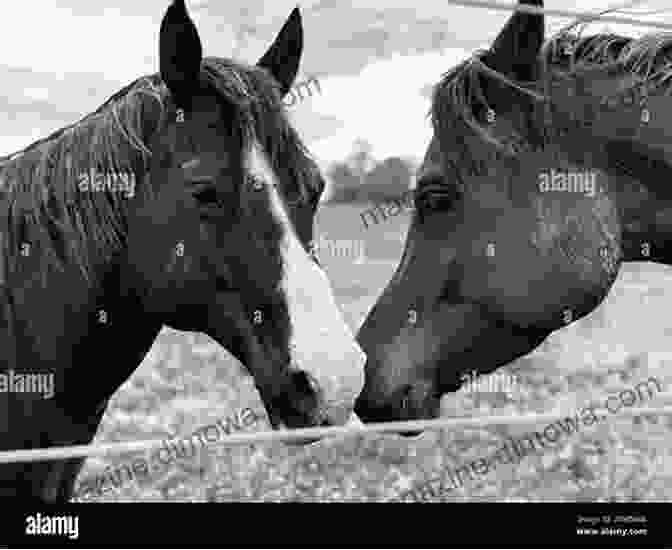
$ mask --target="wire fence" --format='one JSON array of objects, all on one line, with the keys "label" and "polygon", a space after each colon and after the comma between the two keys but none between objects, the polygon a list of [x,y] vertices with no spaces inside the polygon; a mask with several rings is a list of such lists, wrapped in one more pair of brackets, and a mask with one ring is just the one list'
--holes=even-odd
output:
[{"label": "wire fence", "polygon": [[[493,415],[478,417],[439,418],[441,419],[374,423],[358,426],[338,426],[232,434],[224,437],[211,446],[236,446],[280,442],[302,442],[330,437],[342,438],[370,434],[416,432],[463,428],[475,428],[494,425],[528,425],[553,421],[564,418],[569,414],[566,410],[557,412],[523,415]],[[88,457],[127,453],[152,451],[164,444],[165,440],[154,439],[107,444],[85,445],[22,450],[0,452],[0,463],[27,462]],[[609,419],[653,415],[672,415],[672,405],[624,409],[615,413],[602,408],[595,409],[595,413]],[[662,393],[657,396],[671,398],[672,394]]]},{"label": "wire fence", "polygon": [[541,14],[554,17],[573,18],[582,21],[586,20],[629,25],[654,28],[666,30],[672,30],[672,23],[659,22],[609,14],[599,15],[590,12],[571,10],[552,8],[542,8],[534,6],[513,4],[497,2],[490,0],[446,0],[447,4],[457,5],[467,7],[474,7],[508,12],[517,11],[534,14]]},{"label": "wire fence", "polygon": [[[355,426],[325,427],[232,434],[210,445],[215,446],[236,446],[280,442],[303,442],[332,437],[343,438],[371,434],[414,432],[437,430],[472,428],[496,425],[529,425],[563,419],[568,413],[563,411],[543,414],[446,418],[410,421],[377,423]],[[0,452],[0,464],[79,458],[136,452],[152,451],[166,442],[162,439],[152,439],[117,443],[69,446],[7,451]],[[487,0],[446,0],[447,4],[504,11],[522,11],[556,17],[576,18],[578,23],[600,21],[672,30],[672,23],[661,23],[614,15],[589,13],[570,10],[542,8],[532,6],[509,4]],[[630,408],[606,415],[610,419],[643,416],[672,415],[672,405]],[[631,1],[626,4],[609,8],[603,11],[615,11],[631,7],[644,0]],[[672,398],[672,394],[662,393],[657,396]],[[607,410],[596,409],[596,413],[603,413]]]}]

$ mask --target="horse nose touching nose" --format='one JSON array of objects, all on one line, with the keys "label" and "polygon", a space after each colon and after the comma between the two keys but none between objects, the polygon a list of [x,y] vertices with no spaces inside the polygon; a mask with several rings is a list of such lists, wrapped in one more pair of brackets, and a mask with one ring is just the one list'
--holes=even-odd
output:
[{"label": "horse nose touching nose", "polygon": [[319,424],[338,426],[345,425],[350,421],[356,400],[364,385],[364,367],[367,357],[345,325],[332,326],[328,332],[322,327],[315,327],[306,334],[304,325],[303,337],[293,347],[293,362],[297,369],[304,372],[311,383],[312,392],[317,398]]},{"label": "horse nose touching nose", "polygon": [[343,358],[334,365],[334,374],[330,376],[323,376],[321,382],[325,397],[325,424],[335,426],[345,425],[357,418],[354,409],[355,403],[364,385],[364,367],[367,359],[366,355],[357,343],[353,340],[347,352],[343,354]]},{"label": "horse nose touching nose", "polygon": [[[440,401],[431,397],[430,385],[419,381],[404,385],[397,390],[389,393],[380,390],[385,385],[376,383],[369,380],[363,391],[356,401],[355,412],[364,422],[369,423],[399,422],[438,417],[437,405]],[[414,438],[423,434],[424,430],[410,430],[406,431],[395,432],[404,437]]]}]

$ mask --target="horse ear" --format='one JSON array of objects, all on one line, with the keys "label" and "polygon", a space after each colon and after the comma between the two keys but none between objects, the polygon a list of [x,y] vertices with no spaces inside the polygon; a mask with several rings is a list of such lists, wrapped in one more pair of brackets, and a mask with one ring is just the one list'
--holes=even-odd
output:
[{"label": "horse ear", "polygon": [[202,56],[202,45],[196,28],[187,11],[184,0],[174,0],[167,10],[161,23],[160,34],[159,54],[160,60],[160,74],[170,91],[178,107],[185,108],[190,107],[190,101],[198,87]]},{"label": "horse ear", "polygon": [[281,93],[283,97],[289,92],[297,75],[303,48],[303,30],[300,12],[297,6],[292,12],[280,31],[274,42],[258,62],[257,66],[264,68],[280,83]]},{"label": "horse ear", "polygon": [[[533,14],[516,10],[494,42],[492,46],[482,59],[486,65],[508,76],[521,81],[534,81],[538,56],[544,41],[545,29],[544,14]],[[538,7],[543,7],[543,0],[519,0],[519,5],[526,5]]]}]

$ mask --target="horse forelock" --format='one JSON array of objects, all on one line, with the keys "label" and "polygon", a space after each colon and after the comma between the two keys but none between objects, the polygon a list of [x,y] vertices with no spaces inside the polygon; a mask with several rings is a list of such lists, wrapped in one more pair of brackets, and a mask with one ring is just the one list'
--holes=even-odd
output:
[{"label": "horse forelock", "polygon": [[243,141],[243,149],[248,152],[257,142],[263,147],[278,178],[285,201],[290,194],[298,193],[300,200],[309,200],[322,190],[323,181],[315,173],[316,165],[298,134],[289,121],[276,83],[264,69],[255,66],[245,65],[223,58],[205,57],[203,65],[206,82],[211,86],[236,109],[235,120],[232,122]]},{"label": "horse forelock", "polygon": [[484,112],[489,107],[483,87],[484,78],[493,78],[487,74],[481,58],[485,52],[479,51],[444,75],[439,83],[434,87],[430,115],[435,135],[438,139],[443,151],[456,150],[459,156],[458,163],[467,165],[471,174],[480,174],[491,157],[511,156],[528,149],[520,136],[514,135],[505,142],[493,135],[488,122],[477,117],[476,108]]}]

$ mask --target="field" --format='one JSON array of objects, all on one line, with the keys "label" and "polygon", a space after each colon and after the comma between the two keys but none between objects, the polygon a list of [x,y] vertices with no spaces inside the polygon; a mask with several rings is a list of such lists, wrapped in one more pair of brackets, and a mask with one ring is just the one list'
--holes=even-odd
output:
[{"label": "field", "polygon": [[[536,426],[497,426],[426,433],[413,440],[393,435],[357,437],[333,441],[325,440],[307,447],[278,444],[229,449],[215,445],[199,450],[194,458],[177,460],[174,464],[124,483],[119,489],[107,490],[95,501],[386,501],[448,469],[493,453],[507,437],[521,437],[526,431],[543,429],[547,422]],[[608,299],[593,314],[551,335],[537,350],[502,369],[520,380],[521,391],[511,396],[501,393],[444,396],[442,403],[443,416],[515,415],[536,412],[566,411],[569,416],[586,405],[603,400],[654,375],[666,391],[672,376],[672,291],[672,269],[653,264],[639,263],[624,266]],[[669,416],[611,420],[561,438],[545,453],[528,456],[517,464],[503,465],[482,478],[466,482],[462,488],[427,499],[453,501],[593,501],[670,500],[672,489],[672,436]],[[188,437],[194,430],[226,418],[247,407],[266,415],[252,382],[239,363],[206,336],[164,329],[139,368],[113,397],[94,441],[98,443],[155,438]],[[360,206],[323,206],[318,216],[318,232],[332,241],[364,241],[365,255],[348,256],[347,247],[334,247],[321,255],[347,320],[356,331],[391,275],[400,256],[408,215],[402,214],[365,230],[359,218]],[[86,460],[79,482],[138,458],[130,455]],[[271,429],[265,418],[245,429],[251,431]],[[665,404],[665,396],[640,405]]]}]

